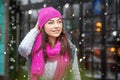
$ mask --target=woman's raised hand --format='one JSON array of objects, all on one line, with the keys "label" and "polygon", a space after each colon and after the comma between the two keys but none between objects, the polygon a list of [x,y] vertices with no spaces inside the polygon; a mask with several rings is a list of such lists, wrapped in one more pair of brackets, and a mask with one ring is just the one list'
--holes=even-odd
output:
[{"label": "woman's raised hand", "polygon": [[39,33],[40,31],[38,20],[35,26],[35,28],[39,29],[38,30]]}]

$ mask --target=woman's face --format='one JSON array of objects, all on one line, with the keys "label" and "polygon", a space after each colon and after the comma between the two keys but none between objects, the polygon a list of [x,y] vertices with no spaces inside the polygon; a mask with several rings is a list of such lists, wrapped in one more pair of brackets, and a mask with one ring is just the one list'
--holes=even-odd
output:
[{"label": "woman's face", "polygon": [[45,33],[47,34],[48,38],[56,38],[61,34],[62,30],[62,19],[58,18],[51,18],[49,21],[48,20],[44,26]]}]

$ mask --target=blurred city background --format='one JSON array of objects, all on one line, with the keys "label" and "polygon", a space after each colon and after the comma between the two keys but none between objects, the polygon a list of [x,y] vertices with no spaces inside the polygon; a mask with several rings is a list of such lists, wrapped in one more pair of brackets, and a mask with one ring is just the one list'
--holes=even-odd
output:
[{"label": "blurred city background", "polygon": [[82,80],[120,80],[120,0],[0,0],[0,80],[27,80],[28,74],[26,70],[26,66],[25,65],[26,59],[20,56],[17,49],[21,41],[30,29],[33,28],[36,22],[37,18],[37,13],[39,9],[48,6],[52,6],[60,11],[63,16],[63,18],[64,24],[63,22],[64,27],[68,34],[70,40],[76,45],[76,49],[78,54],[78,59],[81,75]]}]

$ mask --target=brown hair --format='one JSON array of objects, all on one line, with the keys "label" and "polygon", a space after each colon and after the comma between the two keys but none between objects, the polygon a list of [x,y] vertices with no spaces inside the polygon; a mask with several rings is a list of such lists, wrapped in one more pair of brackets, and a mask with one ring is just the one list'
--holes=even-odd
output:
[{"label": "brown hair", "polygon": [[[58,39],[61,43],[61,48],[60,55],[63,55],[63,57],[66,53],[66,51],[71,59],[70,47],[67,37],[66,33],[65,33],[64,29],[63,29],[59,37],[57,37],[57,41]],[[37,53],[40,49],[44,49],[43,50],[44,55],[45,63],[47,58],[46,53],[46,43],[48,42],[48,38],[44,30],[44,27],[41,31],[42,33],[42,43],[40,47],[37,51]]]}]

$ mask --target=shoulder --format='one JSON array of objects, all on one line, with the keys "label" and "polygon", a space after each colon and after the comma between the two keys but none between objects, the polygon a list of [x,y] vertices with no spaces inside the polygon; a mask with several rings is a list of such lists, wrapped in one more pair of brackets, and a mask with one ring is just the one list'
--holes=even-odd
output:
[{"label": "shoulder", "polygon": [[72,56],[73,54],[74,56],[75,51],[75,47],[76,48],[74,44],[68,39],[68,40],[70,47]]}]

